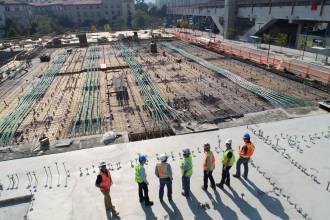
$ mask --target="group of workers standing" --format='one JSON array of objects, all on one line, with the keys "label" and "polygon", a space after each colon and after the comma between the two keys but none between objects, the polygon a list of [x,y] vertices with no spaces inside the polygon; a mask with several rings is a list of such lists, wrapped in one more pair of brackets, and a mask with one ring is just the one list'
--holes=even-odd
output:
[{"label": "group of workers standing", "polygon": [[[228,138],[225,144],[226,148],[223,150],[222,159],[222,174],[221,181],[216,184],[213,176],[213,172],[215,168],[215,157],[210,145],[209,143],[204,144],[204,149],[205,157],[203,165],[204,173],[203,184],[201,188],[206,192],[208,188],[208,181],[210,181],[211,188],[216,191],[216,187],[223,189],[224,185],[230,186],[230,170],[236,160],[232,147],[232,140]],[[167,161],[169,157],[165,154],[160,155],[160,163],[157,164],[155,168],[155,174],[159,179],[160,183],[159,192],[159,198],[160,202],[163,202],[164,192],[165,185],[167,188],[167,196],[169,201],[172,202],[172,182],[173,178],[171,165]],[[100,172],[97,178],[95,186],[99,187],[104,196],[104,201],[106,210],[111,212],[114,217],[119,215],[115,208],[112,204],[110,194],[110,188],[112,184],[111,176],[109,171],[106,167],[106,162],[102,161],[99,166]],[[147,161],[146,156],[140,155],[138,160],[139,160],[135,167],[135,180],[138,185],[138,189],[139,201],[147,206],[152,206],[154,203],[150,199],[148,193],[148,184],[146,172],[144,166]],[[243,135],[244,145],[239,147],[239,158],[236,164],[236,172],[232,177],[241,178],[241,166],[243,163],[244,169],[243,178],[248,179],[248,163],[255,150],[255,147],[250,139],[250,135],[247,133]],[[190,180],[193,173],[193,167],[192,156],[189,148],[183,149],[183,159],[181,162],[180,166],[182,177],[182,187],[183,191],[181,194],[186,197],[190,197]]]}]

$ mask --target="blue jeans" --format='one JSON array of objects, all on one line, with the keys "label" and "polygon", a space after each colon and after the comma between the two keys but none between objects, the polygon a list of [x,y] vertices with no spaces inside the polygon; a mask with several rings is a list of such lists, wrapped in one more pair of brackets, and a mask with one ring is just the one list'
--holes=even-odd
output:
[{"label": "blue jeans", "polygon": [[244,172],[243,177],[246,179],[248,176],[248,168],[249,158],[241,158],[241,157],[237,160],[236,167],[236,174],[239,178],[241,174],[241,164],[243,164],[244,168]]},{"label": "blue jeans", "polygon": [[184,194],[187,196],[189,196],[190,192],[190,176],[182,176],[182,187],[184,191]]},{"label": "blue jeans", "polygon": [[170,178],[165,178],[167,179],[160,179],[159,197],[160,200],[163,200],[164,192],[165,184],[167,188],[167,195],[169,200],[172,200],[172,182]]}]

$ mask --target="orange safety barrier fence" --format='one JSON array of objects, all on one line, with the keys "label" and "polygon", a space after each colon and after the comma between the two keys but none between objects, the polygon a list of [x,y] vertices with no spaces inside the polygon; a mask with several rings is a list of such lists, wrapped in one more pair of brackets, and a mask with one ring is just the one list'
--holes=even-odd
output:
[{"label": "orange safety barrier fence", "polygon": [[273,68],[277,70],[285,70],[307,79],[316,80],[323,82],[330,83],[330,70],[326,68],[294,60],[285,59],[281,57],[271,54],[268,56],[266,52],[258,51],[254,49],[241,46],[236,46],[231,43],[227,42],[212,42],[206,38],[196,37],[188,34],[177,32],[173,32],[173,34],[181,39],[214,49],[224,53],[236,56],[242,59],[249,60],[258,64],[266,65]]}]

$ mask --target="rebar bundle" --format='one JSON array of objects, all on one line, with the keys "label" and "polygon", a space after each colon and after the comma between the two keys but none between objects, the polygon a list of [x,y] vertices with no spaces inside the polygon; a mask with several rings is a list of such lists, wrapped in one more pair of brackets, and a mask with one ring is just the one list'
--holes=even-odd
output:
[{"label": "rebar bundle", "polygon": [[87,77],[84,83],[81,96],[79,109],[71,124],[70,132],[71,136],[84,135],[89,135],[101,133],[101,127],[100,104],[100,92],[99,71],[98,73],[99,65],[98,60],[100,56],[99,52],[100,48],[96,46],[91,46],[88,51],[88,57],[89,61],[86,68],[87,70]]},{"label": "rebar bundle", "polygon": [[42,76],[36,85],[34,86],[19,100],[17,104],[4,118],[0,120],[0,144],[5,145],[12,144],[15,138],[16,131],[23,121],[27,116],[32,109],[33,105],[37,103],[40,98],[42,98],[45,93],[52,82],[56,74],[58,73],[68,57],[68,53],[64,50],[55,61],[52,62],[50,66]]},{"label": "rebar bundle", "polygon": [[243,88],[244,88],[253,93],[256,94],[270,102],[273,106],[278,107],[286,107],[301,106],[305,106],[305,102],[301,99],[277,92],[260,86],[252,83],[241,77],[227,70],[213,64],[200,57],[194,55],[189,53],[182,49],[172,45],[171,43],[163,43],[163,45],[170,49],[179,53],[185,57],[190,59],[211,70],[222,75]]},{"label": "rebar bundle", "polygon": [[156,127],[169,128],[173,119],[180,119],[185,121],[190,119],[182,113],[176,110],[169,106],[169,105],[161,95],[158,89],[151,79],[148,73],[144,69],[142,65],[136,60],[134,56],[124,44],[118,41],[115,46],[120,52],[120,53],[123,58],[127,63],[131,69],[133,73],[135,79],[139,87],[140,92],[144,99],[144,102],[147,109],[153,120],[153,126]]}]

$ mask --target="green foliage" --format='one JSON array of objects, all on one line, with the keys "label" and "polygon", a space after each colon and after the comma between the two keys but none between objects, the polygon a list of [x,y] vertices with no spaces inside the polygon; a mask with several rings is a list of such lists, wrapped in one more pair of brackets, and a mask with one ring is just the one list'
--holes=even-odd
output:
[{"label": "green foliage", "polygon": [[275,39],[275,43],[276,45],[281,47],[281,48],[287,44],[287,34],[283,33],[278,33]]},{"label": "green foliage", "polygon": [[97,27],[95,25],[91,25],[90,30],[90,32],[94,32],[92,33],[97,32]]},{"label": "green foliage", "polygon": [[143,2],[139,2],[135,4],[135,10],[140,10],[146,13],[148,13],[149,6],[145,3],[142,1]]},{"label": "green foliage", "polygon": [[111,32],[111,28],[109,24],[105,24],[104,27],[104,31],[107,32]]},{"label": "green foliage", "polygon": [[263,38],[264,43],[270,43],[271,37],[271,35],[266,33],[264,33],[262,38]]},{"label": "green foliage", "polygon": [[135,10],[133,14],[133,27],[136,28],[141,28],[145,27],[148,23],[150,19],[149,17],[144,11],[140,10]]},{"label": "green foliage", "polygon": [[125,28],[126,27],[125,23],[125,19],[122,17],[118,17],[115,22],[115,26],[119,29],[121,30]]}]

